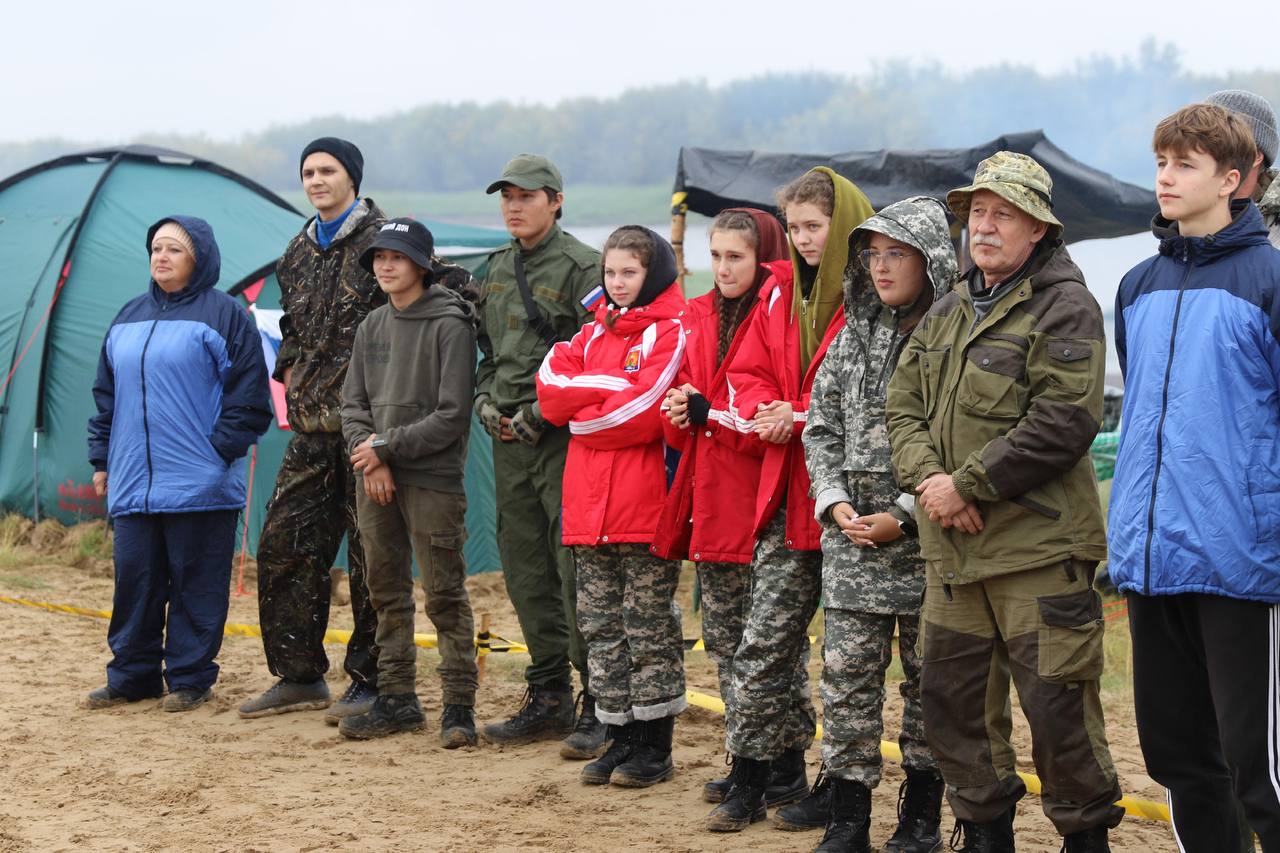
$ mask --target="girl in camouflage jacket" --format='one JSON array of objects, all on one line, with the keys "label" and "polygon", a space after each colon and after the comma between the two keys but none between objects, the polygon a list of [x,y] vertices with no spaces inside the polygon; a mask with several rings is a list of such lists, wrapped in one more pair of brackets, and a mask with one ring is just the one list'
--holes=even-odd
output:
[{"label": "girl in camouflage jacket", "polygon": [[958,270],[943,205],[923,195],[895,203],[863,223],[850,237],[852,261],[845,274],[845,327],[837,334],[814,380],[808,422],[802,435],[821,534],[825,638],[821,688],[824,706],[823,767],[832,787],[833,807],[821,850],[869,849],[870,791],[880,782],[885,670],[889,664],[896,625],[904,677],[901,689],[904,705],[900,741],[906,773],[898,826],[884,851],[932,851],[939,842],[939,812],[943,784],[925,741],[919,697],[920,663],[915,651],[925,577],[912,519],[913,498],[900,492],[892,471],[885,413],[887,384],[910,334],[936,297],[952,285]]}]

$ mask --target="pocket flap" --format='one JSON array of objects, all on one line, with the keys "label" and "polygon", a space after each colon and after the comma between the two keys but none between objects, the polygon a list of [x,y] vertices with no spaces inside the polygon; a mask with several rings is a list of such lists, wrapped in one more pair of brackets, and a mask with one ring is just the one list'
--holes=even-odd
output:
[{"label": "pocket flap", "polygon": [[1022,379],[1025,373],[1025,357],[1023,353],[1008,348],[993,346],[971,346],[966,353],[967,359],[974,365],[984,371],[1002,375],[1017,379]]},{"label": "pocket flap", "polygon": [[1063,362],[1073,362],[1089,358],[1091,354],[1091,348],[1086,342],[1072,341],[1049,341],[1046,347],[1051,358]]},{"label": "pocket flap", "polygon": [[1049,626],[1071,628],[1077,627],[1102,619],[1100,599],[1094,590],[1088,589],[1079,592],[1061,595],[1039,597],[1037,601],[1043,622]]},{"label": "pocket flap", "polygon": [[429,535],[432,548],[438,548],[446,550],[461,550],[463,543],[463,536],[460,532],[454,531],[447,531],[443,532],[433,532]]}]

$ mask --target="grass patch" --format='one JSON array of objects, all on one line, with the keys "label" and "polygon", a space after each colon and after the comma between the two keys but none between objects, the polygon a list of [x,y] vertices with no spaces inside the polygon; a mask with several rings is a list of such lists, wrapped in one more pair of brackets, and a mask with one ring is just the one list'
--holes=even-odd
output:
[{"label": "grass patch", "polygon": [[78,538],[76,549],[78,556],[99,559],[112,559],[112,546],[104,526],[96,525],[89,525]]},{"label": "grass patch", "polygon": [[[0,586],[11,588],[30,590],[34,591],[47,589],[51,588],[49,584],[28,575],[13,573],[0,574]],[[0,552],[0,569],[9,568],[4,562],[5,552]]]},{"label": "grass patch", "polygon": [[[665,183],[635,186],[587,184],[569,186],[566,192],[563,224],[571,228],[576,225],[598,225],[628,222],[648,222],[663,221],[670,215],[671,183]],[[484,194],[482,186],[473,190],[446,192],[422,192],[365,188],[367,192],[390,217],[406,216],[502,227],[498,197]],[[282,192],[285,199],[306,214],[312,210],[303,191]]]}]

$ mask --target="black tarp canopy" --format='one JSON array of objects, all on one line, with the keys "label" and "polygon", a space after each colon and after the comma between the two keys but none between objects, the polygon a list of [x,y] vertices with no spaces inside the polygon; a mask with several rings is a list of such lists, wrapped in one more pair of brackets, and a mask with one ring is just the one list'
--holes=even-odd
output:
[{"label": "black tarp canopy", "polygon": [[1038,130],[1004,135],[978,146],[960,149],[851,152],[830,155],[738,151],[681,147],[673,196],[675,208],[685,203],[689,210],[711,217],[726,207],[743,206],[775,211],[773,190],[815,166],[825,165],[854,182],[878,210],[891,203],[913,195],[929,195],[943,200],[949,190],[970,184],[979,161],[1003,149],[1030,155],[1045,167],[1053,180],[1054,213],[1065,225],[1065,238],[1070,242],[1127,235],[1147,230],[1157,207],[1152,191],[1117,179],[1071,157]]}]

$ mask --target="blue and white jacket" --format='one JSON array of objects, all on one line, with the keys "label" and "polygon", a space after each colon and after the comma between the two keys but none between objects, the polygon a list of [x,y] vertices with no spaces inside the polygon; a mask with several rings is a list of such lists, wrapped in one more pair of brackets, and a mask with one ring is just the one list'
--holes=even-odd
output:
[{"label": "blue and white jacket", "polygon": [[220,275],[220,254],[210,225],[198,218],[172,215],[154,224],[147,233],[147,250],[159,225],[172,220],[183,227],[195,243],[197,264],[185,289],[168,295],[152,280],[147,293],[128,302],[114,319],[104,341],[93,392],[98,413],[89,420],[89,458],[96,471],[108,472],[108,512],[113,516],[141,513],[192,512],[243,508],[246,498],[244,455],[271,423],[268,382],[259,334],[245,309],[233,298],[213,288]]},{"label": "blue and white jacket", "polygon": [[1159,254],[1134,267],[1120,283],[1115,316],[1117,350],[1126,382],[1121,436],[1109,512],[1110,575],[1120,589],[1147,595],[1202,593],[1273,603],[1280,601],[1280,253],[1268,243],[1268,233],[1256,205],[1247,201],[1232,203],[1233,222],[1215,234],[1194,238],[1181,237],[1174,224],[1157,216],[1152,229],[1160,241]]}]

